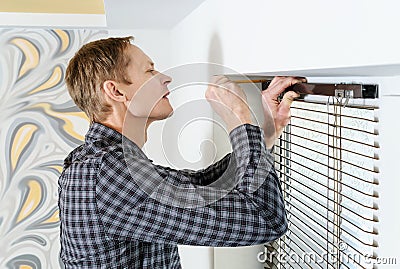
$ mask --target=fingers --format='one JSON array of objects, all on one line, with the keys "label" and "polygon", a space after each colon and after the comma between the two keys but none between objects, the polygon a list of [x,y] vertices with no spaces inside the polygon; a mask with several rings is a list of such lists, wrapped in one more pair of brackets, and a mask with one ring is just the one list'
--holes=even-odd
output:
[{"label": "fingers", "polygon": [[278,101],[278,97],[289,87],[297,83],[307,82],[306,78],[296,77],[275,77],[271,82],[267,90],[262,92],[262,102],[264,113],[264,126],[265,140],[267,145],[272,146],[276,138],[280,136],[285,126],[289,123],[291,115],[290,110],[291,105],[295,98],[299,97],[299,94],[293,91],[289,91],[284,94],[280,102]]},{"label": "fingers", "polygon": [[[270,86],[273,86],[277,84],[281,84],[285,85],[285,83],[287,87],[292,85],[296,83],[303,82],[307,82],[307,79],[304,77],[285,76],[277,76],[275,77],[274,77],[270,84]],[[290,83],[290,81],[295,81],[294,83]]]},{"label": "fingers", "polygon": [[275,123],[278,129],[282,129],[285,125],[286,126],[290,119],[290,114],[291,116],[290,109],[291,105],[296,97],[300,96],[299,95],[298,93],[292,91],[288,91],[290,92],[285,93],[277,109],[277,114],[275,119]]},{"label": "fingers", "polygon": [[208,91],[214,91],[215,95],[217,91],[219,94],[223,94],[223,92],[221,92],[221,89],[228,91],[228,92],[233,94],[244,101],[248,100],[247,99],[245,94],[241,87],[236,83],[225,76],[221,75],[217,75],[219,76],[213,76],[211,80],[210,84],[208,88]]},{"label": "fingers", "polygon": [[228,82],[229,80],[226,76],[220,75],[215,75],[217,76],[213,76],[211,80],[211,86],[219,86],[223,84]]},{"label": "fingers", "polygon": [[293,103],[294,99],[300,96],[301,95],[293,91],[289,91],[285,93],[280,103],[280,106],[285,106],[289,108],[290,108],[291,104]]},{"label": "fingers", "polygon": [[222,85],[221,84],[227,81],[227,78],[224,76],[219,75],[217,76],[213,76],[206,91],[205,96],[207,100],[214,100],[214,102],[217,98],[216,94],[217,88],[218,88]]},{"label": "fingers", "polygon": [[238,88],[241,88],[237,84],[226,77],[224,76],[217,76],[216,85],[217,87],[222,88],[229,91],[237,94],[239,93],[241,89]]},{"label": "fingers", "polygon": [[306,78],[302,77],[284,77],[276,76],[271,82],[266,92],[267,92],[269,97],[275,100],[277,99],[279,95],[283,92],[289,87],[295,84],[300,83],[307,82]]},{"label": "fingers", "polygon": [[227,126],[228,130],[232,130],[237,126],[241,124],[248,123],[252,123],[250,110],[247,103],[245,94],[239,85],[231,81],[227,78],[223,76],[214,76],[207,90],[205,97],[210,104],[214,111],[220,116]]}]

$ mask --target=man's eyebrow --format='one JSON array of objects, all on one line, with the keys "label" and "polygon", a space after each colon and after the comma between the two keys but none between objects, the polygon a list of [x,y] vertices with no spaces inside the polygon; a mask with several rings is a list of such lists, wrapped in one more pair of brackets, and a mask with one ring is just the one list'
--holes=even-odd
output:
[{"label": "man's eyebrow", "polygon": [[149,64],[150,66],[151,67],[149,68],[154,69],[154,62],[153,62],[150,60],[148,60],[147,62],[147,66],[146,64],[142,66],[144,67],[142,68],[148,69]]}]

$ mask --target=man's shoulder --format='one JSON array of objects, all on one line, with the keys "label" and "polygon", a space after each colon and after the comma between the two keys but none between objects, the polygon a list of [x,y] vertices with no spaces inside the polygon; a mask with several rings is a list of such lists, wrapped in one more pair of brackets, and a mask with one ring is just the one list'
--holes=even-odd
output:
[{"label": "man's shoulder", "polygon": [[108,145],[101,141],[97,142],[91,143],[85,143],[77,147],[71,151],[64,161],[64,165],[75,163],[95,163],[100,164],[104,158],[118,158],[123,155],[124,151],[122,145]]}]

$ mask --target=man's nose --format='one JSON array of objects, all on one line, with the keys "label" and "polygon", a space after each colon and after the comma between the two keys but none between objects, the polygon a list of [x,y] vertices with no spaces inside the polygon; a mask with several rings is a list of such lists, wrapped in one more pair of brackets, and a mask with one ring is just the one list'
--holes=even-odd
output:
[{"label": "man's nose", "polygon": [[162,73],[161,72],[162,78],[162,84],[169,85],[167,84],[171,83],[172,79],[171,77]]}]

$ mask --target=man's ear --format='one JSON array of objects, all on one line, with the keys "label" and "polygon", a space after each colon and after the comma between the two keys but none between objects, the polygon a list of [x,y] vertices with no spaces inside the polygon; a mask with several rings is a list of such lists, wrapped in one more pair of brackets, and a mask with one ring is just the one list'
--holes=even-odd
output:
[{"label": "man's ear", "polygon": [[127,100],[126,95],[120,91],[119,92],[118,85],[115,81],[109,80],[108,80],[103,83],[103,89],[106,95],[111,99],[118,102],[123,102]]}]

